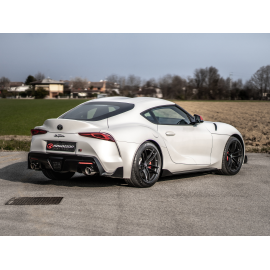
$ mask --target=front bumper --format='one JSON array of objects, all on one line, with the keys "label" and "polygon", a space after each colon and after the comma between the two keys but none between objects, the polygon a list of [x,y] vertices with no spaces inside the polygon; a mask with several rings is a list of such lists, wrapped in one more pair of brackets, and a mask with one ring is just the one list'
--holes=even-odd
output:
[{"label": "front bumper", "polygon": [[103,176],[115,177],[119,178],[123,178],[123,167],[119,167],[112,173],[107,173],[102,166],[97,158],[93,156],[77,155],[64,154],[52,153],[43,153],[31,151],[28,155],[28,169],[31,169],[31,163],[34,163],[36,170],[41,170],[50,169],[57,172],[74,172],[83,173],[86,167],[90,167],[94,172],[98,173]]}]

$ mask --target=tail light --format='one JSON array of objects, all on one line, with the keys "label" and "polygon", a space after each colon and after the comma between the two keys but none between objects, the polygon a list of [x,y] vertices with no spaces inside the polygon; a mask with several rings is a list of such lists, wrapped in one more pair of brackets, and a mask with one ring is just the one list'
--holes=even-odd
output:
[{"label": "tail light", "polygon": [[109,134],[105,133],[96,132],[92,132],[90,133],[79,133],[80,136],[83,136],[93,138],[109,141],[115,142],[114,138]]},{"label": "tail light", "polygon": [[46,130],[38,129],[31,129],[31,132],[32,136],[36,135],[45,134],[48,132]]},{"label": "tail light", "polygon": [[200,120],[203,121],[204,121],[202,117],[203,116],[200,116]]}]

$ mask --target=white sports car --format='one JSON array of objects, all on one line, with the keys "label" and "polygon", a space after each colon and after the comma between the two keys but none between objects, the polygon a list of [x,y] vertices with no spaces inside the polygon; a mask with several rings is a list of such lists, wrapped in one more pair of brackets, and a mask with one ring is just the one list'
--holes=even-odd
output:
[{"label": "white sports car", "polygon": [[31,147],[28,157],[28,168],[42,171],[44,175],[50,179],[56,180],[69,179],[77,172],[87,175],[97,174],[110,177],[123,178],[130,186],[141,187],[150,187],[161,177],[168,176],[176,174],[214,170],[219,173],[226,175],[236,175],[240,170],[245,158],[245,148],[243,139],[239,131],[231,125],[225,123],[204,121],[200,115],[193,116],[175,103],[161,99],[143,97],[139,98],[111,97],[97,100],[88,101],[74,108],[55,119],[47,119],[42,126],[38,126],[31,130],[32,136]]}]

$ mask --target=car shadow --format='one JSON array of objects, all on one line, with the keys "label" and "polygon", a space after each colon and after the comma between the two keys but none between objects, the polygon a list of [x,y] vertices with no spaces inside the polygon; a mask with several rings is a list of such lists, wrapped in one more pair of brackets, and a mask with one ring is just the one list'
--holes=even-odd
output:
[{"label": "car shadow", "polygon": [[[71,179],[67,180],[50,180],[44,176],[41,171],[35,171],[27,169],[27,161],[12,164],[0,169],[0,179],[13,182],[20,182],[33,184],[40,185],[52,185],[70,187],[105,187],[116,186],[129,187],[126,183],[124,179],[116,178],[104,177],[96,175],[90,176],[86,176],[82,174],[75,174]],[[210,173],[202,172],[204,173],[193,173],[177,175],[159,178],[159,182],[163,182],[173,180],[189,180],[195,177],[205,175]]]}]

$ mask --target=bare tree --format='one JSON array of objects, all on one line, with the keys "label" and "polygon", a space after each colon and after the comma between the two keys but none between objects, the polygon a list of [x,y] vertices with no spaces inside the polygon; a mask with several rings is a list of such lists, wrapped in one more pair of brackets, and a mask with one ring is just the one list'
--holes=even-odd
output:
[{"label": "bare tree", "polygon": [[254,88],[260,93],[261,99],[263,99],[264,95],[268,93],[270,89],[270,65],[266,66],[263,66],[255,72],[255,73],[251,78],[251,80],[250,80]]},{"label": "bare tree", "polygon": [[110,74],[112,75],[107,76],[106,80],[109,82],[116,83],[118,84],[119,82],[119,76],[115,74]]},{"label": "bare tree", "polygon": [[88,88],[88,81],[87,79],[83,79],[79,77],[75,77],[75,78],[71,80],[71,84],[74,89],[79,89],[79,88],[83,89]]},{"label": "bare tree", "polygon": [[163,89],[162,90],[163,96],[165,98],[171,98],[172,96],[172,75],[168,74],[164,76],[159,79],[159,88]]},{"label": "bare tree", "polygon": [[208,68],[206,68],[207,72],[207,84],[208,88],[215,88],[217,86],[219,78],[220,78],[220,76],[218,72],[218,69],[212,66]]},{"label": "bare tree", "polygon": [[124,82],[125,84],[122,90],[122,92],[123,94],[131,97],[135,96],[136,92],[138,91],[141,84],[141,78],[137,76],[133,75],[129,75],[125,80]]},{"label": "bare tree", "polygon": [[172,75],[169,74],[159,79],[159,87],[161,88],[163,95],[164,98],[173,99],[184,99],[186,95],[185,93],[186,89],[186,84],[188,83],[184,79],[177,75],[172,76]]},{"label": "bare tree", "polygon": [[127,77],[126,84],[127,85],[128,85],[133,88],[138,88],[140,86],[141,82],[141,81],[140,77],[134,75],[130,75]]},{"label": "bare tree", "polygon": [[3,77],[0,78],[0,88],[3,89],[7,89],[9,87],[10,81],[8,78],[3,76]]},{"label": "bare tree", "polygon": [[39,81],[43,81],[41,80],[45,79],[45,75],[43,73],[39,72],[35,75],[36,80]]},{"label": "bare tree", "polygon": [[199,69],[195,69],[194,74],[194,80],[196,84],[196,86],[198,89],[205,86],[208,74],[208,72],[207,68],[205,69],[201,68]]}]

